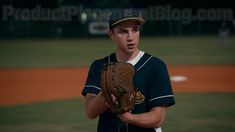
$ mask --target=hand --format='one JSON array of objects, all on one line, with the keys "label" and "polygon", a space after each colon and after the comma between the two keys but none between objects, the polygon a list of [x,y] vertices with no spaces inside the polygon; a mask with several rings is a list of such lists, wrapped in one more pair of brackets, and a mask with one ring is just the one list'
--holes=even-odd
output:
[{"label": "hand", "polygon": [[102,94],[102,92],[99,93],[100,95],[103,99],[103,101],[104,101],[106,106],[111,107],[112,104],[118,105],[117,99],[116,99],[115,95],[111,93],[112,102],[108,102],[108,101]]},{"label": "hand", "polygon": [[131,112],[126,112],[117,116],[119,116],[119,117],[123,122],[130,123],[133,115]]},{"label": "hand", "polygon": [[102,95],[102,93],[101,91],[98,95],[101,99],[101,104],[102,108],[101,113],[102,113],[108,109],[108,107],[109,109],[111,105],[110,105]]}]

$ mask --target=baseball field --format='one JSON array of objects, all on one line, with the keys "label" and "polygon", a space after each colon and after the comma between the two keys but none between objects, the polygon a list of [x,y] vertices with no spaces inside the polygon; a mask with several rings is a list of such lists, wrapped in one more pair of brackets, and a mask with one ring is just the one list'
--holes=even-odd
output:
[{"label": "baseball field", "polygon": [[[114,49],[114,45],[111,40],[104,38],[65,39],[11,40],[0,40],[0,132],[92,132],[96,131],[97,119],[91,120],[86,117],[84,111],[84,99],[80,94],[85,82],[89,66],[94,59],[98,59],[111,53]],[[235,131],[235,107],[234,103],[235,97],[235,36],[230,36],[228,44],[224,45],[220,44],[216,36],[188,36],[186,37],[155,37],[143,38],[140,44],[140,48],[145,51],[164,60],[168,67],[176,100],[176,104],[168,109],[165,121],[162,127],[164,132],[230,132]]]}]

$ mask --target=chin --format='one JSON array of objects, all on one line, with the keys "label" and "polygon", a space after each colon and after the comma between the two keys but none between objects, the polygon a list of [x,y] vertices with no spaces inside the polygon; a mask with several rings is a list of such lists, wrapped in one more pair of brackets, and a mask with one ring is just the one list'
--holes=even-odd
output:
[{"label": "chin", "polygon": [[135,52],[137,49],[136,48],[134,49],[127,49],[126,52],[127,53],[131,54]]}]

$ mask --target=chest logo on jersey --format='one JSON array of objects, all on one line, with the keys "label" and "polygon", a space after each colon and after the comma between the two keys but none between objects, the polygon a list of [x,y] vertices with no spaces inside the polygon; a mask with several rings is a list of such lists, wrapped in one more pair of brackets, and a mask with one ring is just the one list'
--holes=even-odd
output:
[{"label": "chest logo on jersey", "polygon": [[140,92],[142,91],[137,91],[135,95],[135,104],[140,104],[145,100],[145,96]]}]

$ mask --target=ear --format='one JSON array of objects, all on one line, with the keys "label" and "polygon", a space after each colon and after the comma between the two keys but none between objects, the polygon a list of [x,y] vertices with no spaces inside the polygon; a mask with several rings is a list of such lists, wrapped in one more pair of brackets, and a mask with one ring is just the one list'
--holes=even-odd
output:
[{"label": "ear", "polygon": [[110,39],[114,40],[114,31],[113,30],[109,30],[108,32]]}]

